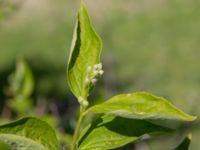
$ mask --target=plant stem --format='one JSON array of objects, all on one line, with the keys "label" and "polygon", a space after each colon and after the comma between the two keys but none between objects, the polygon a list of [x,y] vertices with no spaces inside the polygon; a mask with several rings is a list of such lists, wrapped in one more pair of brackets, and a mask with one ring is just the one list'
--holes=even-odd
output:
[{"label": "plant stem", "polygon": [[77,124],[76,125],[76,126],[73,137],[72,142],[71,149],[69,150],[76,150],[77,142],[79,134],[81,123],[83,119],[84,115],[84,111],[86,111],[82,108],[80,108],[80,112]]}]

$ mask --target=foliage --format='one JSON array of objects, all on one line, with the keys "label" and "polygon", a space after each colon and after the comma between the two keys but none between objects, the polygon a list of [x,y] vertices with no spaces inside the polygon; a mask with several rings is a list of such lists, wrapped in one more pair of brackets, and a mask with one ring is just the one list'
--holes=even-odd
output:
[{"label": "foliage", "polygon": [[12,95],[13,98],[9,100],[9,102],[8,104],[17,114],[22,115],[25,113],[30,113],[31,109],[33,109],[33,105],[31,102],[30,98],[32,94],[34,87],[34,81],[32,73],[28,65],[29,64],[26,64],[24,60],[19,60],[17,63],[16,67],[16,71],[12,74],[10,76],[9,81],[10,85],[8,91],[9,89],[9,94]]},{"label": "foliage", "polygon": [[[102,64],[100,60],[100,56],[102,47],[101,40],[93,28],[87,11],[82,1],[81,2],[80,9],[78,15],[75,28],[67,71],[67,77],[69,86],[72,92],[77,99],[80,105],[80,113],[74,133],[71,145],[71,150],[79,149],[80,150],[103,150],[121,147],[129,143],[151,138],[158,134],[165,134],[169,132],[173,132],[173,130],[157,124],[155,122],[161,120],[170,120],[193,121],[197,118],[186,113],[177,108],[167,100],[161,97],[155,96],[152,94],[144,92],[139,92],[127,94],[121,94],[113,97],[106,101],[90,107],[89,97],[93,88],[94,88],[96,83],[104,73]],[[31,149],[46,150],[44,149],[55,150],[59,150],[59,144],[54,130],[45,122],[36,118],[28,117],[0,126],[0,146],[8,147],[8,148],[20,150]],[[20,95],[29,96],[32,90],[30,85],[24,86],[23,82],[26,78],[26,76],[20,76],[18,80],[18,74],[24,73],[26,67],[22,66],[23,69],[16,73],[16,77],[20,84],[13,84],[13,91],[17,91]],[[95,114],[97,119],[92,122],[82,130],[81,129],[84,118],[91,112]],[[180,144],[182,150],[187,150],[188,146],[181,146],[186,144]],[[154,124],[148,120],[153,118],[154,119]]]},{"label": "foliage", "polygon": [[30,118],[24,118],[14,122],[0,126],[0,141],[10,145],[11,149],[22,150],[30,149],[31,150],[36,150],[34,149],[43,150],[47,149],[52,150],[57,150],[59,149],[59,145],[57,140],[56,135],[52,128],[45,122],[38,119],[29,117]]},{"label": "foliage", "polygon": [[188,150],[189,149],[190,141],[191,143],[192,134],[188,134],[183,140],[180,144],[181,145],[179,145],[173,150]]},{"label": "foliage", "polygon": [[78,144],[80,150],[87,149],[111,149],[120,147],[131,142],[136,142],[140,140],[145,139],[145,134],[149,134],[148,135],[153,137],[154,134],[158,134],[164,132],[171,132],[172,130],[160,126],[155,124],[153,124],[147,121],[138,119],[131,119],[113,116],[107,116],[105,115],[92,122],[91,124],[82,131],[82,135],[80,136]]},{"label": "foliage", "polygon": [[[187,121],[192,121],[196,119],[196,117],[188,115],[177,108],[170,103],[165,99],[160,97],[154,96],[151,94],[142,92],[131,94],[124,94],[116,96],[98,105],[93,106],[88,109],[89,102],[88,97],[90,94],[91,89],[95,84],[99,78],[103,74],[102,65],[99,61],[99,53],[101,49],[99,45],[101,42],[99,38],[96,38],[95,32],[88,18],[89,18],[85,5],[81,4],[75,29],[74,36],[72,43],[72,48],[69,61],[68,70],[68,80],[71,90],[77,98],[80,105],[80,114],[76,129],[74,135],[73,141],[71,149],[73,150],[78,149],[83,149],[88,150],[97,149],[101,150],[106,149],[116,148],[124,145],[130,142],[140,139],[134,135],[127,137],[125,135],[132,132],[123,133],[121,128],[125,125],[120,126],[121,123],[131,124],[134,126],[131,119],[140,119],[144,120],[149,119],[175,119]],[[91,111],[95,113],[100,113],[104,116],[96,123],[92,124],[83,131],[82,136],[78,144],[78,138],[80,127],[82,121],[84,116]],[[108,113],[117,116],[124,117],[122,119],[112,118],[106,118]],[[145,126],[144,124],[143,128],[147,131],[141,135],[148,134],[148,130],[151,126]],[[159,127],[154,127],[157,128],[159,132]],[[150,130],[152,132],[156,130]],[[128,120],[123,120],[125,118]],[[141,124],[146,122],[141,122]],[[110,125],[105,125],[108,123]],[[127,129],[131,128],[126,127]],[[137,122],[136,125],[137,128]]]},{"label": "foliage", "polygon": [[[34,88],[34,79],[33,74],[29,66],[25,61],[24,59],[19,59],[16,64],[16,70],[10,75],[8,80],[9,82],[9,86],[7,89],[7,93],[10,98],[8,99],[7,104],[9,108],[16,116],[16,118],[20,118],[23,116],[29,115],[34,116],[39,116],[42,120],[47,122],[47,123],[51,124],[51,126],[56,128],[58,125],[58,118],[50,114],[43,113],[39,113],[37,112],[37,108],[35,108],[33,102],[31,98]],[[71,139],[71,135],[62,133],[60,131],[56,131],[60,143],[64,143],[67,147],[69,144]],[[10,118],[7,118],[8,120],[5,120],[1,119],[0,122],[1,123],[9,122],[9,119],[11,119],[12,115],[11,114]]]}]

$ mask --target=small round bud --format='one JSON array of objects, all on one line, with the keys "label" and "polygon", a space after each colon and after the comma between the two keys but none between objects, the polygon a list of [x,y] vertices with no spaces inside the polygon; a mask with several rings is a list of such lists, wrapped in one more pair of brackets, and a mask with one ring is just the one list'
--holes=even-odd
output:
[{"label": "small round bud", "polygon": [[96,70],[93,71],[94,76],[98,75],[99,72]]},{"label": "small round bud", "polygon": [[95,78],[90,81],[94,84],[97,82],[97,79]]},{"label": "small round bud", "polygon": [[94,67],[95,70],[99,69],[98,68],[98,64],[95,64]]},{"label": "small round bud", "polygon": [[85,101],[81,96],[80,98],[79,96],[78,101],[80,104],[84,101]]},{"label": "small round bud", "polygon": [[88,77],[85,79],[85,83],[88,84],[90,83],[90,79]]},{"label": "small round bud", "polygon": [[87,72],[90,72],[92,69],[92,67],[90,66],[87,67]]},{"label": "small round bud", "polygon": [[100,70],[99,73],[101,75],[103,75],[104,71],[102,70]]},{"label": "small round bud", "polygon": [[84,100],[81,104],[84,108],[88,107],[89,104],[88,101]]},{"label": "small round bud", "polygon": [[97,67],[100,71],[102,68],[102,64],[101,63],[97,65]]}]

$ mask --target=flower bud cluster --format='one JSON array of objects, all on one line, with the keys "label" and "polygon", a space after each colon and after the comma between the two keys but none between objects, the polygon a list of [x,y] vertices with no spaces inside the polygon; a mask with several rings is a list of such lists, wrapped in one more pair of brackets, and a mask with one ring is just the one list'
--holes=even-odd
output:
[{"label": "flower bud cluster", "polygon": [[102,64],[100,63],[101,64],[96,64],[93,66],[88,66],[87,71],[87,73],[85,81],[86,85],[95,84],[97,81],[99,76],[103,75],[104,71],[102,69]]},{"label": "flower bud cluster", "polygon": [[83,108],[87,108],[89,104],[88,101],[81,97],[80,98],[79,96],[78,101]]}]

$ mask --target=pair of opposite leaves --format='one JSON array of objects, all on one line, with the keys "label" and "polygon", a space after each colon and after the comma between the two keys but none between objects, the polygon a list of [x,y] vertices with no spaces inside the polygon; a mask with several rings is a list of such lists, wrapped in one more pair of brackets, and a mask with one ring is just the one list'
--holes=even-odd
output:
[{"label": "pair of opposite leaves", "polygon": [[[140,139],[144,134],[149,133],[162,131],[166,131],[166,129],[150,123],[143,119],[174,119],[188,121],[192,121],[196,118],[187,114],[178,109],[163,98],[155,96],[151,94],[143,92],[137,92],[139,93],[123,94],[115,96],[101,104],[90,107],[85,113],[91,112],[105,114],[109,114],[112,116],[104,116],[100,118],[95,121],[84,130],[81,135],[78,145],[80,149],[90,150],[95,149],[103,150],[116,148],[126,144],[133,141]],[[88,68],[93,67],[95,72],[95,65],[101,64],[100,59],[102,45],[100,37],[97,35],[92,26],[86,9],[85,9],[84,5],[81,5],[74,33],[68,67],[67,73],[68,81],[71,90],[75,96],[79,99],[83,99],[87,101],[87,99],[94,84],[88,84]]]},{"label": "pair of opposite leaves", "polygon": [[[133,141],[141,139],[144,134],[149,134],[157,132],[162,132],[169,131],[169,129],[153,124],[144,119],[174,119],[186,121],[192,121],[196,119],[196,117],[187,114],[180,110],[164,99],[145,92],[139,92],[137,93],[117,95],[101,104],[99,104],[89,108],[85,113],[91,112],[105,114],[110,114],[101,117],[86,127],[81,133],[78,144],[78,149],[83,150],[94,150],[92,149],[103,150],[117,148]],[[81,3],[73,38],[71,52],[69,60],[67,75],[70,88],[74,95],[78,98],[82,98],[86,100],[89,95],[90,91],[94,84],[89,84],[85,82],[88,76],[88,68],[100,64],[100,58],[102,46],[101,40],[92,27],[87,11],[83,4]],[[24,118],[12,123],[7,124],[0,126],[0,149],[1,147],[1,142],[8,146],[8,148],[19,150],[48,150],[59,150],[59,143],[53,130],[48,124],[38,119],[29,117],[30,118]]]}]

